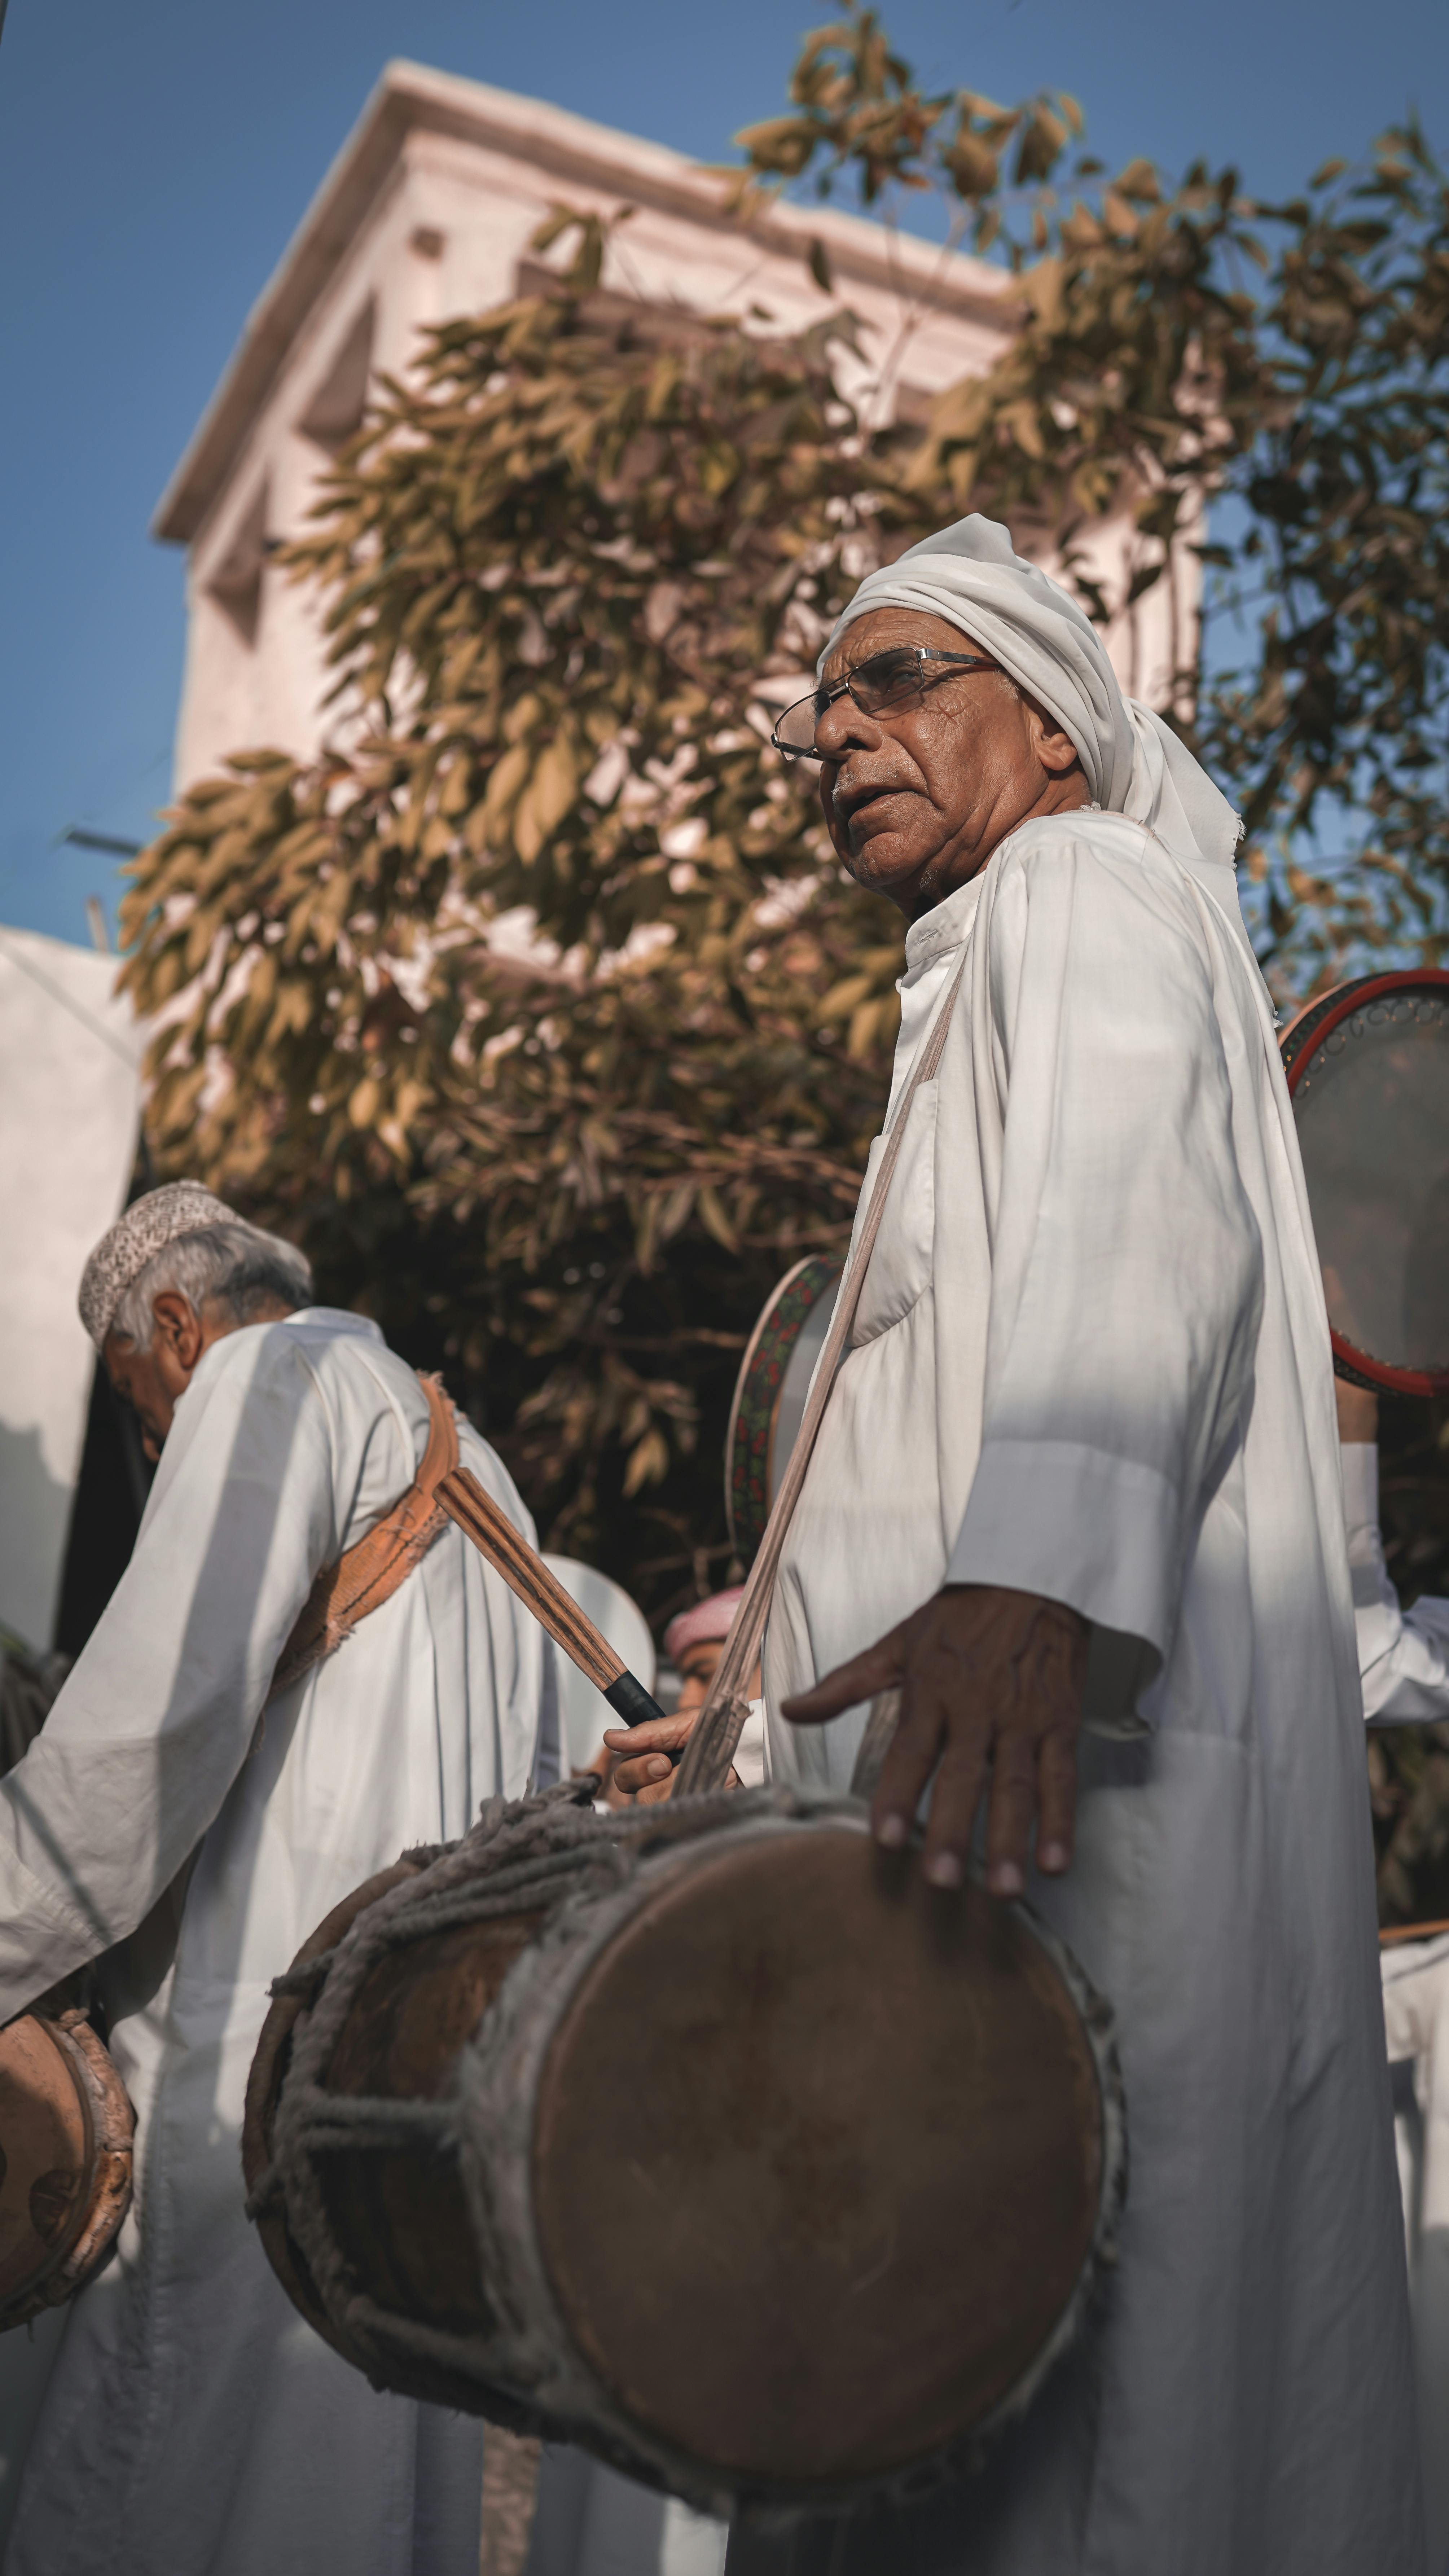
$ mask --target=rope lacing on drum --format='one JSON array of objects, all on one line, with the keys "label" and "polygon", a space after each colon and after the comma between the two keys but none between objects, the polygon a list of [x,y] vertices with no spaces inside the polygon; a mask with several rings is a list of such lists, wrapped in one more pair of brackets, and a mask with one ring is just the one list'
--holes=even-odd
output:
[{"label": "rope lacing on drum", "polygon": [[336,2237],[314,2159],[360,2145],[380,2151],[425,2143],[438,2153],[457,2155],[460,2107],[455,2096],[419,2101],[331,2092],[324,2079],[358,1990],[382,1957],[430,1935],[493,1919],[537,1915],[540,1937],[576,1902],[626,1882],[642,1859],[670,1844],[708,1834],[754,1810],[796,1812],[792,1792],[763,1790],[719,1798],[683,1799],[599,1816],[588,1780],[564,1783],[522,1802],[487,1801],[468,1836],[441,1851],[420,1874],[387,1891],[359,1915],[338,1944],[273,1981],[272,1995],[300,2000],[289,2069],[277,2110],[271,2160],[247,2200],[250,2217],[280,2209],[323,2309],[375,2376],[386,2359],[390,2385],[397,2385],[396,2356],[479,2376],[466,2339],[379,2308],[361,2291]]}]

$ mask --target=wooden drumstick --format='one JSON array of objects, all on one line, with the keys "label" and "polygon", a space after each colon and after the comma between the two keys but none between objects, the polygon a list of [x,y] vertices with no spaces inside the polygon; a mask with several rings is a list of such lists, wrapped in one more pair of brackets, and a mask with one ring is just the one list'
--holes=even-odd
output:
[{"label": "wooden drumstick", "polygon": [[595,1686],[625,1725],[633,1726],[666,1714],[617,1654],[470,1471],[460,1466],[438,1482],[437,1501],[562,1649]]},{"label": "wooden drumstick", "polygon": [[1381,1948],[1439,1937],[1449,1931],[1449,1920],[1437,1919],[1427,1922],[1381,1928],[1378,1937]]}]

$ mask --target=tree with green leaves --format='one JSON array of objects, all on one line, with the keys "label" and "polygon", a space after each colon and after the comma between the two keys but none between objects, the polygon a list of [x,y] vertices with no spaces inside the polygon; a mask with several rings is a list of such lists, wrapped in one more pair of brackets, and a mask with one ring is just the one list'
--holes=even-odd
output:
[{"label": "tree with green leaves", "polygon": [[1449,194],[1423,136],[1407,125],[1361,166],[1331,165],[1290,205],[1250,204],[1235,173],[1197,164],[1174,186],[1144,157],[1111,175],[1086,151],[1077,103],[1053,91],[1006,110],[967,89],[928,97],[863,7],[805,41],[784,114],[748,130],[728,197],[741,224],[770,190],[843,192],[886,222],[935,202],[942,236],[1001,265],[1018,328],[994,369],[947,389],[924,426],[867,427],[836,381],[856,329],[815,246],[823,319],[806,335],[633,308],[598,293],[608,243],[598,224],[560,207],[549,234],[571,258],[550,289],[438,328],[409,379],[385,384],[288,564],[324,601],[348,744],[312,765],[247,748],[184,798],[133,872],[126,979],[140,1010],[159,1015],[147,1133],[163,1171],[191,1170],[307,1240],[331,1293],[368,1303],[411,1357],[437,1363],[507,1452],[549,1536],[608,1565],[661,1614],[727,1570],[719,1468],[729,1392],[752,1317],[774,1278],[803,1251],[841,1246],[887,1082],[900,947],[895,917],[841,877],[808,791],[767,746],[768,726],[866,564],[969,507],[1006,519],[1025,545],[1053,543],[1098,618],[1123,604],[1092,587],[1089,539],[1106,519],[1126,527],[1135,595],[1202,565],[1205,613],[1196,664],[1173,677],[1171,711],[1245,810],[1250,900],[1269,974],[1300,993],[1362,955],[1439,952],[1445,867]]}]

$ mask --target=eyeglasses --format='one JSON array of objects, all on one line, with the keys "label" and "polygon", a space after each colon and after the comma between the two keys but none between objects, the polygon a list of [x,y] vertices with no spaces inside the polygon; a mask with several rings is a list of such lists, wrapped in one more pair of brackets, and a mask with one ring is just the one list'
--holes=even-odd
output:
[{"label": "eyeglasses", "polygon": [[[814,747],[818,725],[832,703],[847,692],[858,709],[871,717],[920,704],[926,690],[951,677],[956,669],[992,670],[1000,667],[987,657],[968,653],[953,653],[920,646],[891,647],[866,659],[845,677],[792,704],[779,719],[769,739],[787,760],[827,758]],[[952,666],[927,677],[924,665],[935,661]]]}]

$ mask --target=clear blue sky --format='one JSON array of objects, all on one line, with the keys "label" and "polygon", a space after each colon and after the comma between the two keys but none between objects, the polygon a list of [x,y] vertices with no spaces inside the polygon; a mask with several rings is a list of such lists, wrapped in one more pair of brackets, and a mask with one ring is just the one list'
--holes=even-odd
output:
[{"label": "clear blue sky", "polygon": [[[151,511],[262,286],[385,60],[398,53],[533,95],[712,160],[725,159],[734,129],[780,109],[797,29],[828,13],[752,0],[714,9],[691,0],[387,0],[125,0],[11,0],[0,51],[0,240],[5,244],[0,411],[0,920],[84,940],[86,894],[115,895],[108,861],[53,845],[73,822],[139,839],[166,798],[183,644],[182,558],[147,535]],[[899,0],[884,13],[897,43],[934,86],[967,85],[1009,101],[1045,83],[1069,87],[1084,103],[1092,145],[1114,165],[1141,151],[1176,171],[1198,154],[1235,162],[1254,193],[1287,195],[1330,153],[1354,154],[1413,101],[1441,149],[1449,139],[1449,9],[1444,0],[1214,0]]]}]

